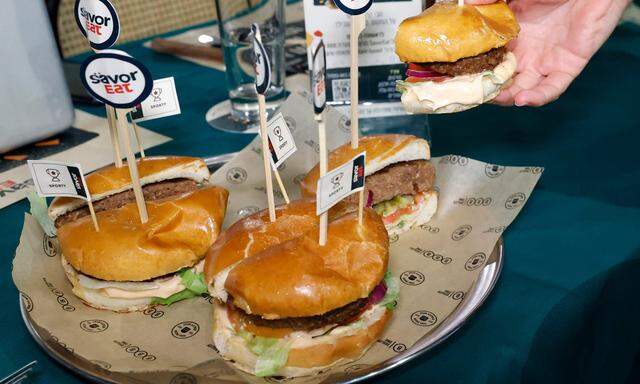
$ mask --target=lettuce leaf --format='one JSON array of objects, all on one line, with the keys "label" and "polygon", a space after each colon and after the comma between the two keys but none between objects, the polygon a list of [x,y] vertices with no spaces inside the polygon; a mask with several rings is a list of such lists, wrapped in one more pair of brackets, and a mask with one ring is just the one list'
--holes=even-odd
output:
[{"label": "lettuce leaf", "polygon": [[379,304],[386,306],[387,310],[392,310],[395,308],[397,300],[399,299],[399,289],[400,291],[399,281],[395,276],[394,278],[389,270],[385,274],[384,280],[387,287],[387,291],[384,297]]},{"label": "lettuce leaf", "polygon": [[150,304],[159,304],[167,306],[179,301],[196,297],[201,295],[192,291],[185,289],[170,296],[166,298],[155,297]]},{"label": "lettuce leaf", "polygon": [[191,291],[197,294],[203,294],[208,292],[204,277],[204,273],[198,273],[192,268],[190,269],[186,269],[180,272],[179,274],[182,280],[183,285],[185,286],[187,290]]},{"label": "lettuce leaf", "polygon": [[48,208],[46,198],[40,197],[33,191],[26,194],[30,204],[30,212],[33,216],[38,222],[41,226],[45,233],[50,237],[56,236],[56,229],[53,222],[48,215]]},{"label": "lettuce leaf", "polygon": [[266,349],[263,353],[258,356],[254,370],[257,377],[266,377],[275,375],[278,371],[281,368],[286,364],[290,348],[288,344],[282,345],[281,347],[282,342]]},{"label": "lettuce leaf", "polygon": [[246,342],[248,349],[258,357],[254,369],[255,375],[259,377],[273,376],[285,365],[288,358],[288,354],[290,349],[290,344],[281,339],[256,336],[244,330],[240,330],[237,334]]},{"label": "lettuce leaf", "polygon": [[150,304],[170,305],[178,301],[200,296],[208,292],[204,279],[204,273],[198,273],[192,268],[182,270],[178,273],[181,278],[182,282],[186,289],[176,293],[166,298],[155,297]]}]

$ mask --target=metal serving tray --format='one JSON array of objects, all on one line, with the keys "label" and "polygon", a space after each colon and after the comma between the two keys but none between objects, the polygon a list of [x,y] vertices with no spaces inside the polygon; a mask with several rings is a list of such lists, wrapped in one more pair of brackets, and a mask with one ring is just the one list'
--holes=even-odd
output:
[{"label": "metal serving tray", "polygon": [[[504,253],[504,243],[501,237],[477,279],[456,310],[436,328],[415,343],[412,347],[377,365],[342,375],[337,383],[348,384],[364,381],[405,363],[421,355],[435,347],[456,332],[481,306],[492,291],[499,277],[503,265]],[[108,371],[84,359],[69,351],[49,337],[49,333],[32,322],[29,314],[24,306],[23,301],[19,300],[22,318],[30,334],[49,356],[78,375],[97,383],[153,383],[157,382],[157,376],[150,376],[148,381],[144,379],[144,374],[131,374]],[[205,159],[208,166],[213,171],[222,166],[236,154],[232,153]],[[215,379],[211,379],[210,383],[215,383]]]}]

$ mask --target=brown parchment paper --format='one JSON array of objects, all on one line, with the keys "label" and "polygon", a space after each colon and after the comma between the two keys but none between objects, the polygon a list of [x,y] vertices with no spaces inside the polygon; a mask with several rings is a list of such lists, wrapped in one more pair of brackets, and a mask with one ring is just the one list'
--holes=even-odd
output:
[{"label": "brown parchment paper", "polygon": [[[491,253],[500,235],[516,216],[530,195],[543,170],[538,167],[509,167],[487,164],[461,156],[452,155],[431,159],[437,170],[438,212],[428,224],[390,239],[390,269],[400,280],[400,298],[392,320],[381,339],[358,361],[338,367],[317,377],[293,380],[297,382],[333,382],[337,373],[352,372],[379,363],[409,348],[420,338],[438,327],[461,302]],[[66,351],[96,364],[115,379],[128,382],[181,384],[248,381],[259,382],[277,382],[275,378],[259,379],[238,372],[226,365],[216,353],[211,340],[211,308],[208,298],[198,298],[180,302],[168,307],[161,306],[137,313],[117,314],[88,307],[73,295],[61,267],[57,240],[46,236],[34,218],[27,214],[13,266],[13,278],[33,322],[50,333],[49,338]],[[211,177],[213,183],[227,188],[231,191],[225,225],[229,225],[241,217],[266,207],[266,199],[259,138],[256,139]],[[305,94],[292,94],[281,108],[296,141],[298,150],[279,171],[292,198],[299,196],[297,182],[317,161],[317,131],[310,104]],[[330,108],[326,111],[328,149],[334,148],[350,139],[348,119]],[[283,201],[275,183],[277,202]]]}]

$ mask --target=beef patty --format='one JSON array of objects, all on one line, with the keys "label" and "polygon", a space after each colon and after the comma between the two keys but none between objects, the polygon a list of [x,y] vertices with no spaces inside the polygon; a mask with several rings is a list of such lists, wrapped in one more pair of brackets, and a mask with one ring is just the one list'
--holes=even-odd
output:
[{"label": "beef patty", "polygon": [[[435,181],[435,169],[431,163],[427,160],[416,160],[406,162],[394,163],[366,177],[365,186],[365,204],[370,192],[372,193],[372,204],[376,204],[393,198],[399,195],[412,195],[430,190],[433,186]],[[348,203],[357,204],[358,195],[354,194],[345,199]]]},{"label": "beef patty", "polygon": [[228,305],[240,316],[243,323],[249,323],[258,326],[273,328],[291,328],[295,330],[305,330],[307,331],[320,328],[332,324],[345,324],[350,322],[362,313],[365,309],[368,303],[369,299],[365,298],[357,300],[345,306],[333,310],[321,315],[306,317],[294,317],[270,320],[262,318],[260,315],[248,314],[241,309],[233,306],[231,296],[228,300]]},{"label": "beef patty", "polygon": [[[199,187],[195,181],[188,179],[173,179],[150,184],[143,186],[142,189],[145,201],[151,201],[163,199],[179,195],[195,190]],[[127,190],[104,198],[93,203],[95,211],[99,212],[112,209],[116,209],[123,206],[128,203],[135,201],[135,196],[133,190]],[[69,212],[57,218],[54,226],[59,227],[67,223],[77,220],[82,217],[90,215],[89,206],[84,206]]]},{"label": "beef patty", "polygon": [[504,60],[504,56],[507,51],[506,47],[502,47],[496,48],[479,55],[460,59],[454,62],[436,62],[427,64],[432,70],[442,74],[454,76],[479,73],[488,70],[492,70]]}]

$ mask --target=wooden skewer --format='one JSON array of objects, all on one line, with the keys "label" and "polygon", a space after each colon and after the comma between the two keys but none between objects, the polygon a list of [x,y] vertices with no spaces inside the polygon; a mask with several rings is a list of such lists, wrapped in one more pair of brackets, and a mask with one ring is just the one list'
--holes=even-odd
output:
[{"label": "wooden skewer", "polygon": [[130,116],[132,127],[133,125],[133,130],[135,135],[138,148],[138,150],[142,159],[146,157],[140,136],[139,127],[136,122],[132,118],[130,112],[129,114],[129,118]]},{"label": "wooden skewer", "polygon": [[[351,54],[350,77],[350,89],[351,133],[351,145],[353,149],[357,149],[359,145],[359,110],[358,112],[359,98],[358,69],[358,37],[364,28],[365,22],[365,13],[351,17],[351,25],[350,48]],[[364,190],[359,192],[358,217],[358,224],[362,225],[364,202]]]},{"label": "wooden skewer", "polygon": [[[116,125],[116,115],[115,110],[111,105],[105,104],[106,113],[110,135],[111,140],[114,152],[114,163],[117,168],[123,167],[122,158],[120,147],[119,137]],[[97,54],[99,51],[92,48],[93,52]]]},{"label": "wooden skewer", "polygon": [[100,231],[98,223],[97,218],[92,201],[92,200],[91,196],[88,196],[87,201],[90,212],[96,233]]},{"label": "wooden skewer", "polygon": [[114,153],[114,163],[117,168],[123,167],[118,131],[117,130],[117,126],[115,109],[111,106],[105,104],[110,135]]},{"label": "wooden skewer", "polygon": [[[328,164],[327,159],[326,136],[325,122],[324,122],[322,114],[318,114],[314,117],[318,123],[319,145],[319,155],[320,159],[319,162],[320,178],[326,175],[327,171]],[[320,215],[319,242],[319,246],[324,246],[327,240],[328,220],[328,212],[325,212]]]},{"label": "wooden skewer", "polygon": [[264,95],[258,94],[259,115],[260,127],[260,133],[262,144],[262,152],[266,186],[267,198],[270,221],[273,222],[276,220],[274,199],[273,190],[273,186],[271,174],[271,165],[268,157],[269,155],[268,140],[266,128],[266,108]]},{"label": "wooden skewer", "polygon": [[290,200],[289,198],[282,180],[280,175],[277,169],[274,169],[274,174],[286,204],[290,204]]},{"label": "wooden skewer", "polygon": [[132,182],[133,189],[137,204],[141,222],[144,224],[148,221],[148,215],[140,182],[135,155],[132,150],[127,118],[127,113],[130,111],[123,109],[116,109],[118,129],[119,133],[122,137],[128,166]]}]

